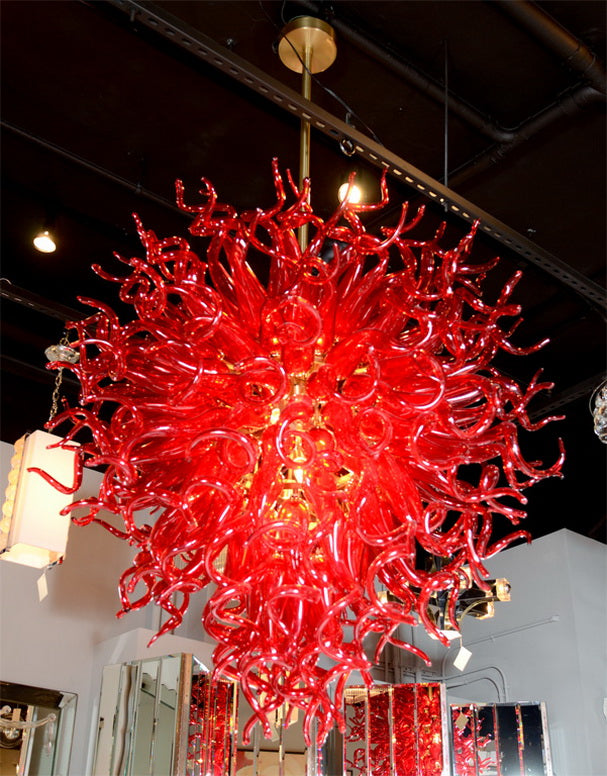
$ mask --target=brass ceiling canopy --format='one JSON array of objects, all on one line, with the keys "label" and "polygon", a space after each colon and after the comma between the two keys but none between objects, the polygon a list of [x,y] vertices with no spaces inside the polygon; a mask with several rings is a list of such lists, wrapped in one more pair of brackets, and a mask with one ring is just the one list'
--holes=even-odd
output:
[{"label": "brass ceiling canopy", "polygon": [[337,51],[334,30],[329,24],[318,18],[307,16],[301,16],[293,19],[282,29],[278,49],[279,57],[285,66],[298,73],[302,72],[302,63],[306,61],[309,55],[309,64],[308,68],[311,73],[319,73],[329,68],[335,60]]}]

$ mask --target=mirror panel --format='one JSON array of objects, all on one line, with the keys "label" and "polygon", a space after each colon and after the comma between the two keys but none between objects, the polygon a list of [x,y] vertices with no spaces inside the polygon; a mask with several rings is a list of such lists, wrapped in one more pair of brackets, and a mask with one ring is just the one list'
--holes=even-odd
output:
[{"label": "mirror panel", "polygon": [[476,725],[476,743],[479,756],[478,768],[479,772],[479,776],[501,776],[498,764],[498,756],[496,740],[496,709],[491,705],[477,706]]},{"label": "mirror panel", "polygon": [[141,661],[138,668],[136,682],[135,707],[136,712],[133,734],[133,741],[130,770],[142,776],[152,776],[153,768],[153,757],[156,750],[162,751],[163,730],[157,729],[158,698],[160,691],[160,659]]},{"label": "mirror panel", "polygon": [[348,769],[350,776],[361,776],[365,773],[367,729],[366,710],[366,698],[363,692],[347,689],[345,693],[344,710],[346,729],[343,740],[344,763]]},{"label": "mirror panel", "polygon": [[137,666],[132,664],[106,666],[103,670],[98,716],[98,725],[95,757],[91,776],[101,776],[112,773],[122,773],[124,769],[128,765],[125,761],[130,750],[131,732],[134,726],[134,717],[136,705],[137,687],[139,680]]},{"label": "mirror panel", "polygon": [[182,660],[179,654],[118,665],[104,667],[99,708],[98,733],[92,776],[108,776],[112,774],[147,776],[162,776],[173,771],[178,734],[177,727],[177,714]]},{"label": "mirror panel", "polygon": [[178,654],[104,667],[100,697],[97,737],[92,776],[229,776],[234,772],[235,754],[235,738],[237,729],[235,684],[231,682],[211,681],[206,669],[191,654]]},{"label": "mirror panel", "polygon": [[368,697],[368,708],[369,722],[368,726],[369,736],[369,764],[371,776],[379,776],[391,770],[392,749],[390,693],[385,691],[381,688],[371,688]]},{"label": "mirror panel", "polygon": [[415,684],[416,700],[418,767],[425,776],[441,776],[448,758],[444,755],[448,740],[447,716],[444,704],[443,686],[437,683]]},{"label": "mirror panel", "polygon": [[181,664],[172,656],[166,656],[161,658],[159,667],[155,700],[155,718],[158,729],[152,737],[151,770],[151,776],[162,776],[170,772],[175,756],[176,739],[174,733],[178,728],[178,716],[180,696],[180,676]]},{"label": "mirror panel", "polygon": [[521,755],[519,747],[519,721],[516,706],[506,705],[498,705],[496,709],[497,722],[499,734],[500,763],[502,776],[521,776]]},{"label": "mirror panel", "polygon": [[416,747],[415,724],[415,685],[401,685],[394,688],[393,697],[393,709],[395,734],[394,747],[394,756],[396,771],[396,776],[408,776],[410,769],[407,763],[408,753],[414,752]]},{"label": "mirror panel", "polygon": [[[369,689],[362,687],[348,687],[344,694],[344,707],[346,730],[343,739],[343,772],[351,776],[382,776],[388,773],[400,776],[422,773],[426,776],[441,776],[447,766],[448,729],[444,688],[440,683],[396,685],[376,685]],[[330,738],[338,735],[332,732]]]},{"label": "mirror panel", "polygon": [[521,704],[501,704],[451,705],[453,767],[455,776],[553,776],[544,704],[525,703]]},{"label": "mirror panel", "polygon": [[192,687],[189,729],[187,776],[222,776],[234,773],[236,766],[237,730],[237,713],[236,690],[233,682],[211,681],[210,675],[204,672],[199,672],[194,676]]},{"label": "mirror panel", "polygon": [[523,736],[523,771],[526,776],[534,776],[546,773],[548,769],[549,750],[547,744],[542,716],[542,708],[538,705],[520,705],[520,714]]},{"label": "mirror panel", "polygon": [[0,773],[18,773],[22,776],[67,776],[73,736],[77,697],[74,693],[52,690],[7,682],[0,682]]}]

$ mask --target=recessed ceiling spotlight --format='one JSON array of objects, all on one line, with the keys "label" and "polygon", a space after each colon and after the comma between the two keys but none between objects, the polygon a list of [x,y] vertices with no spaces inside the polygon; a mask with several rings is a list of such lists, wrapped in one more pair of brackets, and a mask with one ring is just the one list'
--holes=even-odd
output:
[{"label": "recessed ceiling spotlight", "polygon": [[37,250],[43,253],[51,253],[55,251],[57,246],[50,232],[46,229],[40,232],[34,237],[33,244]]}]

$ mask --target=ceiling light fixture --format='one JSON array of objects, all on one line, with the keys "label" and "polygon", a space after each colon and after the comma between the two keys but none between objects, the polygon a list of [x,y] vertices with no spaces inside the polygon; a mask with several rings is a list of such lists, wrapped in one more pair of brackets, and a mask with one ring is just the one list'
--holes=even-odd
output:
[{"label": "ceiling light fixture", "polygon": [[73,478],[76,455],[75,450],[61,449],[62,438],[43,431],[38,430],[19,439],[15,444],[0,523],[0,559],[36,568],[44,568],[62,562],[65,552],[70,519],[62,510],[73,501],[71,493],[61,492],[38,475],[41,470],[58,482],[70,482]]},{"label": "ceiling light fixture", "polygon": [[38,251],[44,253],[50,253],[55,252],[57,246],[53,237],[49,230],[45,229],[37,233],[33,240],[33,244]]},{"label": "ceiling light fixture", "polygon": [[338,198],[339,202],[343,202],[347,198],[348,202],[352,204],[359,204],[363,199],[363,193],[361,187],[352,180],[348,180],[340,185],[338,192]]},{"label": "ceiling light fixture", "polygon": [[[45,568],[62,562],[65,554],[70,519],[64,510],[73,500],[74,489],[64,483],[73,481],[77,463],[76,444],[67,444],[61,437],[39,430],[20,438],[15,444],[0,521],[0,559],[37,568]],[[46,349],[46,356],[58,371],[56,375],[49,418],[50,423],[57,414],[63,367],[67,363],[77,363],[79,353],[70,347],[65,336],[60,343]]]},{"label": "ceiling light fixture", "polygon": [[464,616],[471,616],[478,619],[487,619],[493,617],[495,613],[495,602],[506,602],[511,600],[511,586],[507,579],[485,579],[483,587],[476,584],[469,569],[464,567],[460,570],[461,574],[460,589],[453,612],[448,611],[452,601],[448,591],[439,591],[432,597],[428,609],[431,620],[438,630],[449,638],[453,638],[459,634],[459,626]]},{"label": "ceiling light fixture", "polygon": [[[528,532],[517,530],[496,542],[491,540],[493,519],[501,515],[516,526],[522,517],[523,489],[548,476],[560,476],[563,454],[548,468],[525,460],[517,443],[517,424],[533,431],[550,421],[530,423],[527,403],[547,385],[534,380],[525,390],[491,364],[497,351],[523,355],[540,347],[517,348],[508,341],[520,311],[510,298],[521,273],[508,282],[494,304],[482,300],[479,285],[496,262],[476,266],[469,260],[475,228],[455,246],[441,247],[444,225],[426,241],[408,236],[421,220],[423,207],[410,219],[404,206],[397,224],[382,229],[380,237],[367,232],[360,217],[387,205],[389,188],[383,176],[380,203],[355,204],[346,199],[326,221],[312,212],[307,174],[298,187],[287,172],[291,203],[276,161],[273,166],[276,201],[271,207],[242,213],[218,201],[214,186],[203,178],[199,204],[186,204],[182,182],[177,183],[177,205],[193,217],[190,234],[208,239],[206,255],[201,259],[183,238],[160,239],[135,218],[147,258],[122,258],[127,274],[119,279],[95,266],[98,275],[121,284],[120,299],[134,306],[134,320],[122,325],[110,306],[85,299],[92,315],[69,326],[76,331],[80,363],[63,365],[81,380],[80,406],[65,409],[48,427],[71,421],[65,446],[84,428],[92,436],[80,450],[77,465],[106,467],[99,496],[82,503],[90,512],[78,524],[97,522],[138,549],[132,565],[119,580],[123,613],[155,603],[170,614],[157,636],[178,627],[194,592],[211,590],[202,621],[208,634],[219,642],[214,654],[215,674],[238,680],[255,714],[243,730],[246,741],[257,720],[271,738],[270,716],[281,705],[305,711],[304,731],[308,743],[316,720],[321,743],[335,721],[343,728],[342,697],[350,673],[356,669],[369,684],[373,662],[389,642],[427,660],[422,651],[396,637],[398,625],[419,623],[446,644],[428,609],[438,594],[446,595],[446,626],[457,627],[455,612],[462,585],[487,589],[484,561]],[[315,40],[327,40],[324,22],[292,23],[286,50],[295,49],[306,82],[315,66]],[[102,508],[124,519],[120,528],[98,517]],[[366,655],[365,637],[379,635],[375,658]],[[309,164],[309,148],[302,142],[302,170]],[[424,561],[428,556],[442,560],[429,571]],[[153,510],[153,520],[138,517],[143,509]]]}]

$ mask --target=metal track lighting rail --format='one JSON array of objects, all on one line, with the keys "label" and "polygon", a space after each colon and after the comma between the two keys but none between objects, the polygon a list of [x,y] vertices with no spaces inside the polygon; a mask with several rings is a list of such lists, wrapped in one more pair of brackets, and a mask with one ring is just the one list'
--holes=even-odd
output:
[{"label": "metal track lighting rail", "polygon": [[376,166],[385,169],[396,178],[431,200],[443,205],[454,215],[470,223],[479,220],[481,230],[529,263],[538,267],[600,309],[607,310],[607,299],[603,288],[563,261],[542,248],[382,146],[292,90],[208,37],[162,9],[133,0],[109,0],[110,4],[128,14],[134,20],[271,101],[279,107],[306,121],[337,142],[345,138],[352,142],[357,153]]},{"label": "metal track lighting rail", "polygon": [[56,319],[62,322],[79,320],[83,318],[86,313],[67,306],[34,293],[26,289],[14,285],[8,280],[3,277],[0,281],[0,298],[8,300],[52,318]]},{"label": "metal track lighting rail", "polygon": [[74,163],[108,180],[176,213],[183,216],[183,212],[174,203],[134,182],[127,179],[46,139],[36,135],[3,119],[0,122],[1,127]]}]

